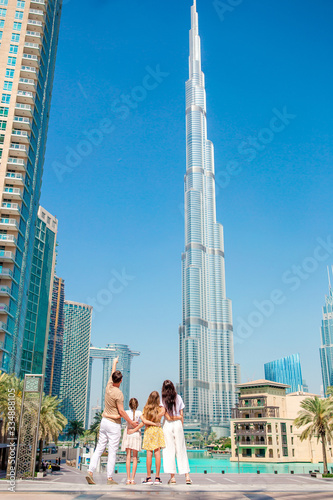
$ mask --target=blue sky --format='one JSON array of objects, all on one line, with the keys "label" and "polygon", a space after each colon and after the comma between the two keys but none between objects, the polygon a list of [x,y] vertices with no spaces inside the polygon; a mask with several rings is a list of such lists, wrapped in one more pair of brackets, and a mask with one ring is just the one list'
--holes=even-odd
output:
[{"label": "blue sky", "polygon": [[[41,204],[59,219],[59,249],[57,273],[65,279],[67,299],[96,303],[92,332],[93,345],[103,346],[110,342],[125,343],[142,354],[132,364],[132,395],[138,397],[142,407],[150,390],[159,389],[165,377],[178,381],[178,326],[181,319],[181,254],[184,240],[183,195],[183,178],[185,171],[185,140],[184,87],[188,74],[188,31],[190,27],[190,0],[171,0],[167,2],[119,0],[90,2],[70,0],[64,3],[59,41],[42,190]],[[217,185],[217,219],[224,225],[226,262],[227,295],[232,299],[236,340],[235,359],[241,364],[243,381],[263,377],[263,363],[296,352],[300,353],[305,377],[312,391],[319,392],[321,383],[319,356],[321,309],[328,289],[326,266],[333,264],[333,251],[329,246],[332,229],[332,167],[333,145],[332,104],[333,73],[331,61],[333,4],[328,0],[318,2],[307,0],[245,0],[224,14],[210,1],[197,0],[203,53],[203,70],[206,76],[209,138],[214,142]],[[100,396],[101,366],[95,361],[92,403]],[[126,276],[122,283],[115,281],[114,293],[103,293],[116,272]],[[278,132],[272,119],[280,113],[284,114],[284,125]],[[119,102],[131,94],[136,97],[122,108]]]}]

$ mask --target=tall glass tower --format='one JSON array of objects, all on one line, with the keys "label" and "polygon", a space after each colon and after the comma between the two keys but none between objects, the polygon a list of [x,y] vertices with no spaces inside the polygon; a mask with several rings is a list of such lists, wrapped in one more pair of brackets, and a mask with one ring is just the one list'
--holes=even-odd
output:
[{"label": "tall glass tower", "polygon": [[[63,351],[60,386],[60,398],[62,401],[62,412],[66,417],[68,421],[75,420],[81,421],[85,426],[89,423],[86,419],[86,412],[88,389],[89,350],[90,346],[92,313],[92,307],[86,304],[65,300],[64,305],[64,324]],[[67,428],[62,433],[66,434]]]},{"label": "tall glass tower", "polygon": [[[323,309],[323,316],[321,330],[321,345],[320,352],[322,376],[325,396],[327,393],[327,388],[333,385],[333,292],[331,284],[330,274],[328,269],[329,281],[329,293],[326,297]],[[333,265],[332,267],[332,273],[333,271]]]},{"label": "tall glass tower", "polygon": [[236,403],[235,385],[239,376],[239,369],[234,362],[232,309],[230,300],[226,297],[223,228],[216,220],[216,210],[213,143],[207,139],[206,99],[204,74],[201,70],[201,48],[198,30],[198,17],[195,0],[191,13],[189,79],[186,84],[186,164],[185,187],[185,251],[182,255],[182,303],[183,315],[180,330],[180,390],[186,404],[186,420],[198,420],[203,423],[228,428],[231,415],[231,409]]},{"label": "tall glass tower", "polygon": [[265,380],[276,382],[289,385],[290,387],[286,389],[286,394],[300,391],[303,392],[308,392],[307,386],[302,376],[302,372],[301,365],[300,356],[297,352],[297,354],[290,355],[268,363],[264,364]]},{"label": "tall glass tower", "polygon": [[61,0],[0,0],[0,86],[1,90],[0,119],[0,263],[0,283],[9,289],[8,293],[2,293],[0,308],[0,370],[10,373],[20,373],[26,313],[27,309],[37,214],[40,194],[56,54],[60,22]]}]

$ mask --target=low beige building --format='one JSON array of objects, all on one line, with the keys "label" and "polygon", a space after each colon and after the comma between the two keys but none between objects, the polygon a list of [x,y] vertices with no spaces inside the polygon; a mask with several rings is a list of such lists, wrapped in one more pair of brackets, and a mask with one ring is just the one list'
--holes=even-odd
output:
[{"label": "low beige building", "polygon": [[[310,462],[317,463],[322,461],[322,448],[321,441],[317,442],[317,439],[307,440],[301,442],[300,437],[303,429],[295,427],[293,423],[299,412],[301,401],[308,397],[313,397],[314,394],[299,392],[286,395],[286,390],[289,386],[279,383],[263,380],[258,380],[253,382],[238,385],[240,393],[238,407],[232,410],[231,429],[231,436],[232,452],[231,461],[237,461],[239,452],[239,460],[243,462]],[[327,449],[328,462],[333,462],[332,456],[332,446],[329,442]]]}]

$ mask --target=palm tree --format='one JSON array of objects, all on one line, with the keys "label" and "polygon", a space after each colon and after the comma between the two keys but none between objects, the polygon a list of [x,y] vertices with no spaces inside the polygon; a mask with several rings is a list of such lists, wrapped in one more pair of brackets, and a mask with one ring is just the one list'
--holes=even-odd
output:
[{"label": "palm tree", "polygon": [[52,441],[57,442],[59,435],[67,424],[67,420],[59,410],[61,402],[55,395],[54,397],[43,394],[40,416],[39,431],[39,458],[37,471],[39,471],[42,463],[42,452],[44,440],[49,442]]},{"label": "palm tree", "polygon": [[332,414],[333,416],[331,398],[327,399],[322,399],[316,396],[313,398],[307,398],[302,401],[300,406],[303,409],[298,412],[298,416],[295,420],[294,423],[297,428],[305,427],[300,436],[301,441],[315,437],[317,437],[317,440],[321,439],[322,447],[324,470],[324,474],[328,474],[327,462],[326,445],[327,439],[332,439]]},{"label": "palm tree", "polygon": [[94,435],[95,439],[95,447],[96,449],[100,427],[101,422],[103,413],[101,410],[99,413],[98,411],[94,417],[94,420],[90,427],[90,432]]},{"label": "palm tree", "polygon": [[73,437],[73,445],[75,448],[75,445],[76,437],[81,435],[85,431],[84,426],[82,421],[73,420],[69,422],[69,424],[67,432],[68,437]]}]

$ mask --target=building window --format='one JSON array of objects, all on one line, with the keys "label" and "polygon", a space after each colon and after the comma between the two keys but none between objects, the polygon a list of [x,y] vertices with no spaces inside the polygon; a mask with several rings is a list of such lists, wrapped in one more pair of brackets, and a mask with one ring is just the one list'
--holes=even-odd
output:
[{"label": "building window", "polygon": [[20,34],[14,33],[12,33],[11,40],[13,42],[19,42],[20,36]]},{"label": "building window", "polygon": [[0,134],[0,144],[3,144],[4,142],[5,134]]},{"label": "building window", "polygon": [[6,15],[6,9],[0,8],[0,17],[5,17]]},{"label": "building window", "polygon": [[15,19],[22,20],[23,18],[23,12],[19,11],[16,11],[15,14]]},{"label": "building window", "polygon": [[6,116],[8,116],[8,112],[9,108],[5,107],[0,107],[0,116],[8,117]]},{"label": "building window", "polygon": [[8,57],[8,62],[6,63],[10,66],[15,66],[16,64],[16,58],[14,57]]},{"label": "building window", "polygon": [[5,21],[4,20],[0,20],[0,27],[1,29],[5,27],[4,26]]},{"label": "building window", "polygon": [[22,23],[16,22],[14,22],[13,29],[13,30],[17,31],[21,31]]},{"label": "building window", "polygon": [[283,447],[283,456],[286,457],[288,456],[288,448],[287,447]]},{"label": "building window", "polygon": [[16,54],[17,54],[18,50],[18,46],[16,45],[10,45],[9,53]]},{"label": "building window", "polygon": [[5,73],[6,78],[13,78],[14,76],[14,70],[12,69],[6,69],[6,75]]},{"label": "building window", "polygon": [[2,5],[7,6],[8,4],[8,0],[0,0],[0,5]]},{"label": "building window", "polygon": [[3,90],[6,90],[11,91],[12,89],[12,87],[13,83],[9,81],[4,81],[4,85]]},{"label": "building window", "polygon": [[24,9],[25,5],[25,1],[23,1],[17,0],[17,8],[19,8]]},{"label": "building window", "polygon": [[0,130],[5,130],[6,128],[6,126],[7,122],[2,120],[0,120]]},{"label": "building window", "polygon": [[2,103],[4,103],[9,104],[11,95],[9,94],[2,94],[1,104]]},{"label": "building window", "polygon": [[0,35],[0,40],[2,40],[3,33],[1,30]]},{"label": "building window", "polygon": [[0,160],[2,158],[2,154],[3,150],[1,148],[0,150]]}]

